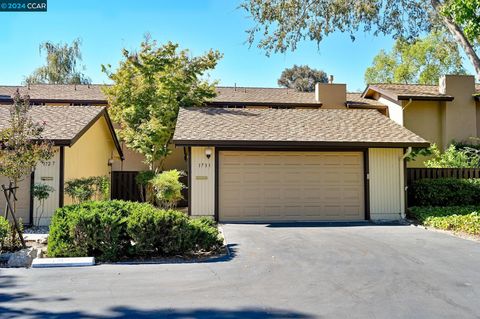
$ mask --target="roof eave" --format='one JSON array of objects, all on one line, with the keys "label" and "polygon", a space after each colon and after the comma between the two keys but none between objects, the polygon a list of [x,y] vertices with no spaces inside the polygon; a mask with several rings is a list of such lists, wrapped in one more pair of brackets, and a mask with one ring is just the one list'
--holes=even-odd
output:
[{"label": "roof eave", "polygon": [[430,143],[426,141],[424,142],[376,142],[362,141],[352,142],[330,141],[250,141],[232,140],[234,141],[226,140],[196,140],[174,139],[173,141],[174,145],[179,147],[190,146],[196,146],[229,147],[278,147],[301,148],[315,147],[318,148],[332,148],[330,147],[347,148],[357,147],[360,148],[376,147],[385,148],[396,148],[415,147],[422,148],[429,147]]},{"label": "roof eave", "polygon": [[400,101],[403,100],[408,100],[427,101],[453,101],[454,99],[454,97],[450,96],[426,96],[406,95],[400,95],[396,98]]}]

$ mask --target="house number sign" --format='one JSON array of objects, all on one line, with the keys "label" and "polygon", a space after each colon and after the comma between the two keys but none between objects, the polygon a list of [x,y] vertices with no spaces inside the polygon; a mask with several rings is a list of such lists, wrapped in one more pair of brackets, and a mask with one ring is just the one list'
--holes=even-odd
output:
[{"label": "house number sign", "polygon": [[211,167],[211,163],[206,163],[202,162],[198,164],[198,167],[201,168],[209,168]]}]

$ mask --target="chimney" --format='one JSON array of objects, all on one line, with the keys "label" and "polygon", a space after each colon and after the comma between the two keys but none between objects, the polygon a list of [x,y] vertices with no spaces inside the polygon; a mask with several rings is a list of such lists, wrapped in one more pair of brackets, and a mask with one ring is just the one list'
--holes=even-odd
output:
[{"label": "chimney", "polygon": [[439,79],[439,93],[452,96],[454,100],[445,102],[445,106],[442,113],[442,120],[444,125],[442,138],[444,148],[454,140],[460,142],[468,140],[471,136],[477,136],[478,124],[476,119],[477,115],[476,107],[476,103],[473,96],[475,93],[475,80],[474,76],[468,75],[445,75]]},{"label": "chimney", "polygon": [[315,88],[315,100],[320,103],[322,103],[322,108],[346,108],[346,84],[333,83],[333,77],[331,74],[329,78],[329,83],[316,83]]}]

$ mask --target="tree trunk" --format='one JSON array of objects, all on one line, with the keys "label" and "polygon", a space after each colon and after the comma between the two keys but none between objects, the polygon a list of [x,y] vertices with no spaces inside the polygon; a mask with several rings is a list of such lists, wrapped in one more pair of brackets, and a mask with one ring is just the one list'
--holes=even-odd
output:
[{"label": "tree trunk", "polygon": [[480,80],[480,59],[467,38],[459,26],[453,22],[450,18],[443,16],[440,12],[440,8],[442,4],[441,4],[439,0],[431,0],[432,5],[438,14],[442,19],[445,26],[446,26],[457,42],[463,49],[468,58],[472,64],[475,70],[476,74],[478,80]]}]

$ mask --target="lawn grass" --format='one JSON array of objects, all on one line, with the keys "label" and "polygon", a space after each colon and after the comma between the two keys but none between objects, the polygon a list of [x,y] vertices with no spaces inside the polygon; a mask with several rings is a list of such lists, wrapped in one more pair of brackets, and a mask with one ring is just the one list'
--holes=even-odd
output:
[{"label": "lawn grass", "polygon": [[453,206],[449,207],[411,207],[410,210],[414,218],[424,225],[439,229],[452,231],[458,233],[462,233],[476,236],[480,236],[480,206]]}]

